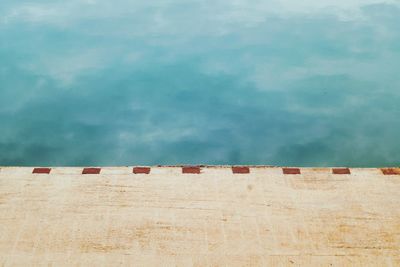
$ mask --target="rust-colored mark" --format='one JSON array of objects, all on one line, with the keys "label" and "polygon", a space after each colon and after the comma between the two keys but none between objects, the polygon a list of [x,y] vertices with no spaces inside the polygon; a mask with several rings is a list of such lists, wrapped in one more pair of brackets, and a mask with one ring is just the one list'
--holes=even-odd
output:
[{"label": "rust-colored mark", "polygon": [[235,174],[249,174],[250,172],[250,171],[249,167],[244,167],[234,166],[236,167],[232,167],[232,172]]},{"label": "rust-colored mark", "polygon": [[196,166],[189,166],[187,167],[182,167],[182,173],[185,174],[200,174],[200,167]]},{"label": "rust-colored mark", "polygon": [[50,174],[51,170],[51,168],[34,168],[32,173],[35,174]]},{"label": "rust-colored mark", "polygon": [[296,175],[301,174],[300,169],[298,168],[282,168],[283,172],[283,174],[291,174]]},{"label": "rust-colored mark", "polygon": [[149,174],[151,169],[152,168],[146,167],[134,167],[133,169],[133,173],[136,174]]},{"label": "rust-colored mark", "polygon": [[400,168],[385,168],[381,169],[382,173],[385,175],[400,175]]},{"label": "rust-colored mark", "polygon": [[343,175],[347,174],[351,174],[351,172],[349,168],[333,168],[332,171],[333,174]]},{"label": "rust-colored mark", "polygon": [[82,174],[100,174],[101,170],[101,168],[84,168],[82,172]]}]

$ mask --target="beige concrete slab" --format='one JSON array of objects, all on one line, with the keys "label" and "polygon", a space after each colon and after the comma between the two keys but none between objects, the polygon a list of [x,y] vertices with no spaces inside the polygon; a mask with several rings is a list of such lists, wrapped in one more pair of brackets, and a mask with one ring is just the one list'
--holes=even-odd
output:
[{"label": "beige concrete slab", "polygon": [[150,174],[132,174],[132,167],[114,167],[102,168],[101,173],[82,175],[82,168],[52,168],[50,174],[32,174],[32,168],[0,168],[0,266],[400,266],[400,175],[384,175],[380,169],[351,169],[351,174],[336,175],[328,168],[300,168],[301,174],[283,174],[282,168],[252,167],[249,174],[233,174],[230,166],[202,167],[200,174],[182,174],[181,167],[152,167]]}]

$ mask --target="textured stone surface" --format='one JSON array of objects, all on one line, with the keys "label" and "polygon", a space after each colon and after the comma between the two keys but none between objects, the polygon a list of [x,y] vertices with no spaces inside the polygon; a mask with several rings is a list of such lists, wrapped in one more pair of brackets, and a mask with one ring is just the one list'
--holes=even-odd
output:
[{"label": "textured stone surface", "polygon": [[299,175],[284,174],[282,168],[262,167],[250,167],[250,174],[233,174],[231,167],[202,167],[199,175],[184,175],[181,167],[152,167],[150,174],[133,174],[133,167],[102,168],[100,174],[82,175],[82,168],[52,168],[50,174],[32,174],[33,168],[0,168],[0,266],[249,266],[354,266],[400,266],[400,176],[393,170],[386,176],[381,169],[351,169],[351,175],[336,175],[330,168],[301,169]]}]

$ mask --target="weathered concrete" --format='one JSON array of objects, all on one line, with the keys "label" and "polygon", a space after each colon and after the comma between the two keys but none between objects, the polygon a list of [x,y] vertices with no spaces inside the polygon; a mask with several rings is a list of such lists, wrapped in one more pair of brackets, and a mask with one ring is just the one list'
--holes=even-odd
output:
[{"label": "weathered concrete", "polygon": [[[156,167],[150,169],[126,167],[122,168],[102,168],[100,174],[82,174],[82,168],[67,168],[39,169],[32,175],[32,168],[0,168],[0,266],[9,266],[173,266],[400,266],[400,174],[399,170],[361,169],[285,169],[285,175],[282,168],[262,167],[242,168],[233,169],[225,167],[203,167],[198,175],[196,168],[186,168],[184,175],[180,167]],[[92,169],[85,173],[98,173]]]}]

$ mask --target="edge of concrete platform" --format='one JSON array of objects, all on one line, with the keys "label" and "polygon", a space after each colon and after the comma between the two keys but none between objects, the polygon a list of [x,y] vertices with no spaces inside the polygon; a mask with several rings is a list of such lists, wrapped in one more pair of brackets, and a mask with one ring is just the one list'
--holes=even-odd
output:
[{"label": "edge of concrete platform", "polygon": [[49,175],[53,174],[62,175],[94,175],[98,174],[113,175],[143,175],[169,173],[184,174],[196,174],[200,175],[215,172],[226,172],[239,175],[257,173],[291,175],[298,175],[314,173],[316,174],[349,175],[367,174],[378,175],[400,175],[400,167],[363,168],[335,167],[288,167],[264,165],[157,165],[153,166],[140,166],[92,167],[27,167],[5,166],[0,166],[0,174],[20,174]]}]

